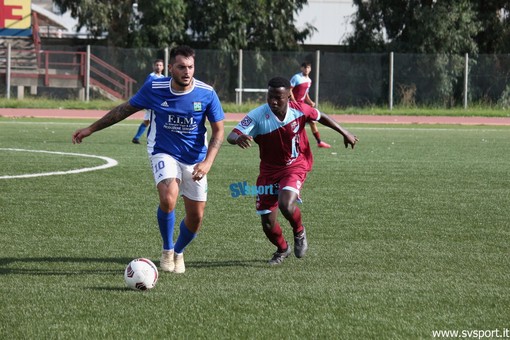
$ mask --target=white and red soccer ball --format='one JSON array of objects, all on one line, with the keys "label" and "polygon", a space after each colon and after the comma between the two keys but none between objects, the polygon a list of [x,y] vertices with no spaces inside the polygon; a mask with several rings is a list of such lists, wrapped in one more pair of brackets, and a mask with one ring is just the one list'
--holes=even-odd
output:
[{"label": "white and red soccer ball", "polygon": [[127,266],[124,273],[125,282],[128,287],[135,290],[146,290],[154,288],[157,282],[158,278],[158,272],[157,268],[154,263],[150,260],[145,258],[138,258],[131,261]]}]

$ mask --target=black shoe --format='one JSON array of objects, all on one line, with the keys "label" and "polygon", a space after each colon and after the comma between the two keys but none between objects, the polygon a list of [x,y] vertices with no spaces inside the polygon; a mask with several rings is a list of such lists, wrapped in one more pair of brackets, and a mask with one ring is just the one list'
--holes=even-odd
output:
[{"label": "black shoe", "polygon": [[140,144],[140,143],[139,139],[133,138],[132,141],[132,143],[136,144]]},{"label": "black shoe", "polygon": [[287,249],[284,251],[280,253],[278,251],[273,254],[273,257],[267,262],[271,265],[276,265],[281,264],[284,260],[286,258],[291,254],[291,249],[287,242]]},{"label": "black shoe", "polygon": [[305,229],[303,229],[303,230],[300,234],[300,235],[294,237],[294,252],[296,257],[298,258],[302,258],[305,254],[308,248],[308,246]]}]

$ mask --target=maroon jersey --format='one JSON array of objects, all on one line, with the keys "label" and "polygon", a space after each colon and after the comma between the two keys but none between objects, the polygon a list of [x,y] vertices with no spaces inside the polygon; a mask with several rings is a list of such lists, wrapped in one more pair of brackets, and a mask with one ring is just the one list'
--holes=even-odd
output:
[{"label": "maroon jersey", "polygon": [[294,97],[295,100],[299,102],[304,102],[305,98],[308,93],[312,83],[310,78],[306,76],[305,76],[301,73],[297,73],[292,77],[290,81],[292,88],[292,93]]},{"label": "maroon jersey", "polygon": [[234,130],[236,133],[250,135],[259,146],[260,160],[260,175],[266,175],[283,172],[283,174],[289,174],[298,171],[302,171],[307,172],[311,170],[313,163],[313,158],[305,129],[305,125],[308,121],[320,119],[320,112],[306,104],[294,102],[289,102],[287,113],[283,121],[280,121],[271,110],[268,104],[263,105],[249,112]]}]

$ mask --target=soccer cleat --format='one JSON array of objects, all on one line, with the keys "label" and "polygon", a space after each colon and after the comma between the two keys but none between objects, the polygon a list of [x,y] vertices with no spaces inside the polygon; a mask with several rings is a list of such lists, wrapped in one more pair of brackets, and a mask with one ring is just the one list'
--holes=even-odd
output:
[{"label": "soccer cleat", "polygon": [[284,260],[286,258],[291,254],[291,249],[287,242],[287,249],[283,252],[278,252],[278,251],[273,254],[273,257],[267,262],[271,265],[276,265],[281,264]]},{"label": "soccer cleat", "polygon": [[132,143],[136,144],[140,144],[140,143],[139,139],[133,138],[132,141]]},{"label": "soccer cleat", "polygon": [[303,229],[303,230],[300,234],[300,235],[294,237],[294,252],[296,257],[298,258],[302,258],[305,254],[308,248],[308,246],[305,229]]},{"label": "soccer cleat", "polygon": [[171,272],[174,271],[175,266],[174,259],[174,250],[172,249],[170,250],[164,250],[162,251],[162,255],[160,259],[160,266],[163,271]]},{"label": "soccer cleat", "polygon": [[179,253],[175,253],[174,260],[175,265],[174,272],[180,274],[185,272],[185,267],[183,253],[177,254]]},{"label": "soccer cleat", "polygon": [[328,144],[322,141],[321,142],[317,144],[319,148],[331,148],[331,145]]}]

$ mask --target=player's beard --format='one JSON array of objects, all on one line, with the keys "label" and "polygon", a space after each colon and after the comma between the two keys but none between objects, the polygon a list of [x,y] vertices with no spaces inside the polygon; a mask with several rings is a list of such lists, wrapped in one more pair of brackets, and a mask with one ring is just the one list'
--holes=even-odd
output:
[{"label": "player's beard", "polygon": [[174,82],[181,87],[185,88],[191,85],[193,79],[194,78],[190,77],[188,82],[186,83],[185,83],[178,79],[174,78],[173,79]]}]

